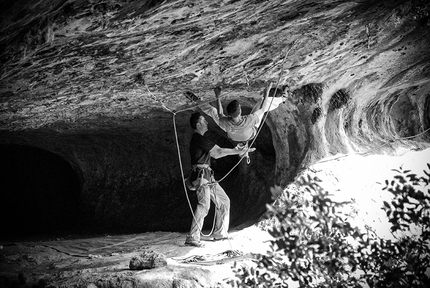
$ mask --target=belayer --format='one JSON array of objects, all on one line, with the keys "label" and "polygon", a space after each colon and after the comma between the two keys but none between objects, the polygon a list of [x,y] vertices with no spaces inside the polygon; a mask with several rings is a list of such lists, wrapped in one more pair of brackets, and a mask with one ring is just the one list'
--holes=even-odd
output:
[{"label": "belayer", "polygon": [[[219,240],[228,239],[228,232],[230,217],[230,200],[224,190],[214,178],[213,171],[211,168],[211,157],[216,159],[231,155],[240,155],[245,152],[237,147],[233,148],[221,148],[207,137],[203,135],[208,131],[208,123],[204,116],[198,112],[194,112],[190,118],[190,125],[194,131],[190,143],[190,153],[192,169],[191,175],[187,180],[187,185],[191,190],[195,190],[197,195],[197,206],[194,211],[190,232],[186,237],[185,245],[199,247],[203,246],[200,240],[200,235],[204,220],[207,215],[210,208],[211,199],[215,205],[215,220],[214,229],[212,235],[214,241]],[[256,148],[252,148],[247,152],[253,152]]]}]

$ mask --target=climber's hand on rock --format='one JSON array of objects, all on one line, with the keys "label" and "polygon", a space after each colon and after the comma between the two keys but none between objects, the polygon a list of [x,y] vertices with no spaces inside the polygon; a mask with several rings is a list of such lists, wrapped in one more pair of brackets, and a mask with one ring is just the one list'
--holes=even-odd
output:
[{"label": "climber's hand on rock", "polygon": [[213,89],[215,94],[218,99],[221,93],[221,87],[219,86],[215,86],[217,87],[213,87],[215,88]]}]

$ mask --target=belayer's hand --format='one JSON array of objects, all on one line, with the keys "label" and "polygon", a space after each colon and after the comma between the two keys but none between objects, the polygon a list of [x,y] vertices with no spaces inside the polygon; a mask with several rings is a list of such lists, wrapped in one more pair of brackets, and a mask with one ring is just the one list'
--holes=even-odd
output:
[{"label": "belayer's hand", "polygon": [[253,152],[257,149],[255,148],[249,148],[248,152],[247,150],[248,153]]},{"label": "belayer's hand", "polygon": [[240,150],[243,152],[238,155],[241,157],[246,154],[246,155],[251,152],[253,152],[257,149],[255,148],[249,148],[248,150],[246,149]]}]

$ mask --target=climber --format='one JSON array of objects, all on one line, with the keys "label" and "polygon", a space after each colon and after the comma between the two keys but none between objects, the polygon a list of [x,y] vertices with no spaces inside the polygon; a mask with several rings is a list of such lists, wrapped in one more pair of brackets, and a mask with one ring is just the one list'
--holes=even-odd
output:
[{"label": "climber", "polygon": [[[230,155],[239,155],[244,153],[237,148],[221,148],[204,135],[208,128],[208,123],[204,116],[199,112],[194,112],[190,118],[190,125],[194,131],[190,143],[190,153],[192,169],[188,182],[190,190],[195,190],[197,194],[197,206],[195,209],[190,231],[186,238],[185,245],[189,246],[202,247],[203,245],[200,240],[200,235],[204,220],[208,213],[210,206],[210,199],[215,203],[215,223],[212,235],[214,241],[228,239],[228,233],[230,213],[230,199],[218,182],[215,181],[211,167],[211,157],[216,159]],[[255,151],[254,147],[248,151],[249,152]]]},{"label": "climber", "polygon": [[[241,105],[237,100],[233,100],[228,104],[227,109],[228,116],[224,115],[220,97],[221,91],[221,87],[215,87],[214,90],[217,100],[217,105],[218,109],[207,103],[200,106],[200,109],[206,114],[212,117],[216,124],[227,133],[228,137],[237,144],[237,147],[243,150],[248,149],[248,142],[254,138],[257,134],[258,126],[259,128],[265,112],[271,111],[277,108],[284,101],[288,94],[288,89],[271,88],[272,83],[263,91],[263,98],[258,101],[249,115],[242,115]],[[248,155],[244,155],[247,157],[249,162]]]}]

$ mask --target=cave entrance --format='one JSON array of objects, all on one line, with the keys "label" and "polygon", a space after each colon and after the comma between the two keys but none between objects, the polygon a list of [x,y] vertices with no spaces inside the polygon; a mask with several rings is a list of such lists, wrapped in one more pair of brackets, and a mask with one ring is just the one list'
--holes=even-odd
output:
[{"label": "cave entrance", "polygon": [[69,163],[57,155],[42,149],[28,146],[14,145],[0,145],[0,173],[3,179],[0,183],[0,216],[3,222],[0,240],[29,239],[36,239],[40,237],[64,237],[78,230],[83,223],[80,208],[80,182],[78,176]]}]

